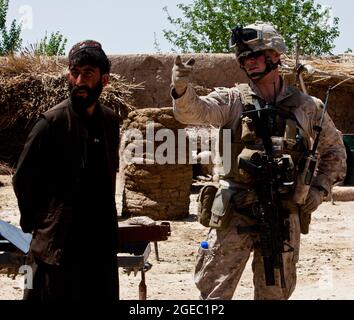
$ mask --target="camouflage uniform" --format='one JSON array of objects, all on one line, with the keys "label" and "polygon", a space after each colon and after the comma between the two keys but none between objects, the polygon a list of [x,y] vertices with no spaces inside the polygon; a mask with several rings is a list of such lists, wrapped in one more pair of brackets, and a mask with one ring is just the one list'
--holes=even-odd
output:
[{"label": "camouflage uniform", "polygon": [[[296,265],[299,256],[300,236],[300,225],[298,211],[292,210],[290,216],[290,243],[294,249],[294,252],[283,254],[286,288],[282,289],[279,283],[279,274],[276,279],[277,285],[273,287],[266,287],[261,253],[258,245],[257,237],[250,234],[238,234],[236,226],[250,226],[254,224],[253,220],[235,212],[232,220],[227,229],[220,231],[211,228],[208,237],[210,251],[207,255],[199,254],[195,272],[195,282],[201,294],[201,299],[231,299],[252,250],[254,251],[252,268],[254,273],[255,299],[288,299],[295,288],[296,280]],[[192,86],[188,84],[187,91],[180,97],[174,96],[174,110],[175,118],[181,122],[187,124],[201,125],[206,123],[225,128],[229,128],[235,131],[241,124],[241,116],[243,108],[238,87],[230,88],[219,88],[207,96],[197,96]],[[318,150],[320,157],[317,171],[312,183],[313,186],[318,186],[329,192],[333,184],[343,179],[346,171],[346,152],[340,134],[327,113],[325,117]],[[320,123],[323,107],[322,103],[319,99],[303,94],[296,89],[283,83],[282,89],[276,100],[276,107],[292,106],[291,111],[295,116],[298,123],[309,146],[311,146],[316,134],[312,127]],[[229,179],[220,183],[247,189],[247,185]],[[260,96],[256,87],[250,84],[254,94]]]}]

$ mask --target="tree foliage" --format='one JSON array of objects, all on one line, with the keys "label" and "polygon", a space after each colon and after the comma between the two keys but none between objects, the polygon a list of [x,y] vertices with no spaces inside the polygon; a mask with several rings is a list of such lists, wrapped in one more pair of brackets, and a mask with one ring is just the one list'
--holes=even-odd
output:
[{"label": "tree foliage", "polygon": [[9,4],[9,0],[0,0],[0,57],[8,54],[12,54],[18,50],[21,46],[22,40],[20,36],[21,30],[21,25],[17,24],[16,20],[13,20],[10,26],[9,30],[7,30],[6,23]]},{"label": "tree foliage", "polygon": [[40,41],[36,46],[35,50],[35,54],[37,55],[56,56],[65,55],[65,49],[67,41],[67,40],[59,31],[55,32],[52,32],[48,40],[47,32],[44,38],[40,40]]},{"label": "tree foliage", "polygon": [[289,53],[294,52],[298,41],[302,54],[314,55],[329,54],[334,47],[334,41],[339,35],[339,18],[335,17],[331,19],[330,9],[319,4],[315,4],[313,0],[275,0],[271,1],[265,0],[195,0],[191,5],[180,4],[176,6],[182,11],[183,17],[173,18],[169,13],[167,7],[163,7],[169,22],[174,26],[176,30],[163,30],[164,36],[174,47],[179,49],[183,52],[208,52],[221,53],[230,52],[229,44],[230,30],[237,25],[247,25],[258,20],[273,23],[284,37]]}]

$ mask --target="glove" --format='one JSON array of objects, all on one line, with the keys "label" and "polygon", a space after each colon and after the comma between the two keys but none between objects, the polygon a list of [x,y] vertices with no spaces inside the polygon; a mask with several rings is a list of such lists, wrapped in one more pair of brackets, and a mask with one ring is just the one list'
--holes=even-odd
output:
[{"label": "glove", "polygon": [[308,234],[309,230],[309,226],[311,221],[311,213],[315,211],[321,203],[322,203],[325,196],[325,190],[321,188],[315,187],[311,187],[304,205],[300,206],[300,210],[299,214],[301,233],[304,234]]},{"label": "glove", "polygon": [[192,72],[195,61],[193,58],[189,59],[186,63],[182,63],[181,57],[178,55],[175,60],[174,65],[172,71],[172,84],[174,87],[176,93],[179,97],[182,96],[185,92],[188,86],[190,73]]},{"label": "glove", "polygon": [[321,203],[322,203],[325,196],[325,190],[321,188],[315,187],[311,187],[304,205],[301,206],[301,211],[305,212],[309,214],[310,214],[316,210]]}]

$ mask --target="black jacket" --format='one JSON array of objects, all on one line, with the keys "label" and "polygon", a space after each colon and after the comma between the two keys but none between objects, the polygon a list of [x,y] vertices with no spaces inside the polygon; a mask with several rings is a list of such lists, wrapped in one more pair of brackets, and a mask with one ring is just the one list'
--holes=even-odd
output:
[{"label": "black jacket", "polygon": [[[60,264],[70,228],[75,214],[74,204],[82,182],[80,174],[87,164],[88,131],[81,118],[73,109],[70,100],[66,100],[41,115],[31,131],[19,160],[16,172],[13,178],[13,185],[17,197],[21,215],[20,224],[24,232],[33,232],[33,238],[30,249],[33,255],[46,263],[56,265]],[[103,141],[107,156],[107,162],[110,179],[108,184],[109,202],[108,206],[113,222],[116,221],[115,189],[116,173],[118,161],[119,125],[118,116],[110,109],[99,104],[95,107],[99,112],[103,130]],[[112,237],[117,236],[117,224],[112,227]],[[112,250],[116,250],[116,244]]]}]

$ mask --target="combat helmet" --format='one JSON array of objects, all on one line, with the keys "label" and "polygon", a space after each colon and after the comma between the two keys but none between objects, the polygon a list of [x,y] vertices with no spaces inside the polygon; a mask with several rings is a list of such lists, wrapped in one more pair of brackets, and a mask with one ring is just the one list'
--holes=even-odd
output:
[{"label": "combat helmet", "polygon": [[267,23],[260,21],[258,21],[253,24],[248,25],[245,27],[241,27],[239,26],[233,29],[230,41],[230,47],[235,48],[237,61],[238,60],[240,63],[240,59],[245,57],[250,54],[257,52],[271,49],[281,54],[285,53],[287,49],[283,38],[276,29],[271,23]]}]

